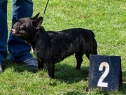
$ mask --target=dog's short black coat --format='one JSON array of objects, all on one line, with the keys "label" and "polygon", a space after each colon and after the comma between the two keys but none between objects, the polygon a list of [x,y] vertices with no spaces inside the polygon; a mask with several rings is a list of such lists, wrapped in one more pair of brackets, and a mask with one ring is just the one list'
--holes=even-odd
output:
[{"label": "dog's short black coat", "polygon": [[43,68],[44,62],[46,65],[48,70],[48,74],[50,78],[54,78],[54,72],[55,66],[54,64],[73,54],[75,54],[75,57],[77,62],[76,69],[80,69],[83,59],[82,58],[83,54],[85,54],[89,60],[90,54],[97,54],[97,42],[96,42],[94,33],[90,30],[85,29],[81,28],[73,28],[55,32],[53,31],[45,31],[44,27],[40,26],[42,22],[43,18],[41,17],[38,18],[38,13],[35,17],[31,18],[24,18],[20,19],[17,23],[14,24],[12,31],[13,31],[13,35],[25,40],[30,44],[35,52],[36,55],[38,60],[38,64],[39,68]]}]

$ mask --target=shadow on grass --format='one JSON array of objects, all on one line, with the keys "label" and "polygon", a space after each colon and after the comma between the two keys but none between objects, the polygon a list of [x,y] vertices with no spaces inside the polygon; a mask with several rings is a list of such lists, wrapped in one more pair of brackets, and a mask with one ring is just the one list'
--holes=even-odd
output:
[{"label": "shadow on grass", "polygon": [[122,95],[126,95],[126,83],[123,83],[121,84],[119,90],[121,94],[122,92]]},{"label": "shadow on grass", "polygon": [[[87,81],[89,69],[88,71],[89,68],[87,67],[81,67],[81,68],[80,70],[76,70],[76,68],[66,63],[61,63],[63,64],[58,63],[60,64],[56,64],[55,67],[55,79],[59,80],[63,82],[70,83],[68,84],[78,82],[82,80],[83,80]],[[18,73],[26,71],[36,73],[38,70],[35,69],[35,70],[23,64],[14,62],[7,60],[4,65],[5,69],[9,68],[13,68],[15,72],[20,72]],[[45,66],[44,68],[46,71],[47,71],[47,70]],[[47,72],[45,72],[47,73],[49,72]]]},{"label": "shadow on grass", "polygon": [[[76,83],[83,80],[84,81],[88,81],[87,79],[88,77],[89,69],[88,65],[87,67],[83,66],[82,66],[80,70],[76,70],[75,67],[76,66],[72,66],[66,63],[61,63],[63,64],[58,63],[60,64],[56,64],[55,67],[55,79],[61,81],[59,82],[64,82],[68,84]],[[18,64],[10,61],[6,61],[4,65],[5,69],[10,68],[14,69],[15,72],[20,72],[18,73],[26,71],[35,73],[36,72],[27,66],[22,64]],[[123,78],[123,82],[120,86],[119,88],[119,92],[121,95],[125,95],[126,93],[126,75],[125,77],[126,72],[122,72]],[[79,95],[83,95],[83,93],[75,92],[68,92],[64,95],[75,95],[73,94],[77,95],[75,94]],[[57,82],[54,81],[54,84],[53,82],[49,85],[53,86],[57,85]],[[44,69],[46,69],[45,67]],[[111,93],[110,91],[109,93]]]},{"label": "shadow on grass", "polygon": [[72,83],[78,82],[82,80],[83,80],[87,81],[89,69],[88,67],[84,67],[82,66],[80,70],[76,70],[76,68],[72,66],[65,63],[61,64],[56,64],[55,73],[55,79],[57,79],[64,82],[71,84]]},{"label": "shadow on grass", "polygon": [[26,65],[22,63],[12,62],[14,61],[7,60],[3,66],[3,68],[4,70],[8,68],[13,68],[15,72],[22,72],[26,71],[35,73],[39,70],[34,68],[29,67]]},{"label": "shadow on grass", "polygon": [[119,91],[123,94],[121,95],[126,95],[126,72],[122,72],[122,83],[120,84]]}]

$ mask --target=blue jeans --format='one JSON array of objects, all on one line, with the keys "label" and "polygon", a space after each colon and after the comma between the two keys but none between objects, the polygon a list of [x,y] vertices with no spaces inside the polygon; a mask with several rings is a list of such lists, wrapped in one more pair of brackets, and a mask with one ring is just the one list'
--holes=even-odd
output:
[{"label": "blue jeans", "polygon": [[[8,45],[8,49],[10,53],[9,59],[11,60],[18,61],[22,61],[24,60],[32,57],[32,53],[31,55],[30,53],[31,48],[30,45],[23,40],[16,37],[12,35],[12,32],[10,32],[10,34],[8,42],[7,41],[8,36],[7,21],[7,0],[0,0],[0,64],[4,62],[7,56],[7,47]],[[13,0],[12,11],[12,27],[14,23],[17,22],[18,19],[25,17],[31,17],[33,12],[33,4],[32,0]]]}]

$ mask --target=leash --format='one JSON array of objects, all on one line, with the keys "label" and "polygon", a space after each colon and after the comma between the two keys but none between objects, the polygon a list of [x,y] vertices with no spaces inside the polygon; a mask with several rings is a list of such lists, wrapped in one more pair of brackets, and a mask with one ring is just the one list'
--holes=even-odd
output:
[{"label": "leash", "polygon": [[48,4],[49,0],[47,0],[47,2],[43,13],[42,15],[43,19],[45,14]]}]

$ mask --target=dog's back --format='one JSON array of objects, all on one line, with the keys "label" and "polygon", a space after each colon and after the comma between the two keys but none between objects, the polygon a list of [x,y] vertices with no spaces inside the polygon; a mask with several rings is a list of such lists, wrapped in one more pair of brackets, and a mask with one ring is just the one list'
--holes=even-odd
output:
[{"label": "dog's back", "polygon": [[48,46],[49,47],[43,48],[42,49],[43,52],[41,52],[41,57],[44,57],[45,62],[46,61],[51,61],[49,62],[55,61],[54,63],[58,62],[71,55],[75,53],[80,51],[86,54],[87,57],[89,57],[89,54],[94,53],[92,54],[97,54],[97,45],[94,34],[91,30],[88,30],[80,28],[70,28],[72,29],[68,29],[60,31],[55,32],[53,31],[46,31],[47,34],[45,38],[47,39],[49,40],[47,40],[43,43],[41,44],[41,48],[42,46],[43,47],[45,43],[47,47]]}]

